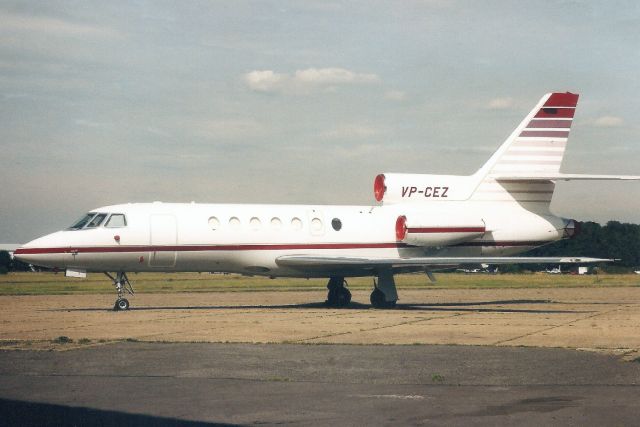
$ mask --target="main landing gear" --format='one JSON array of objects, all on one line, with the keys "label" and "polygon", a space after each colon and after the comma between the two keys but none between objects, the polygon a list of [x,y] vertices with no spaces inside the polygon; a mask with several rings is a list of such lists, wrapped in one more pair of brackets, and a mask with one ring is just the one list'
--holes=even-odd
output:
[{"label": "main landing gear", "polygon": [[[377,272],[378,282],[374,281],[374,289],[370,297],[371,304],[374,308],[383,309],[395,308],[398,297],[392,270],[385,270]],[[329,307],[339,308],[348,306],[351,300],[351,292],[347,289],[344,277],[338,276],[332,276],[327,284],[328,292],[327,299],[325,303]]]},{"label": "main landing gear", "polygon": [[398,299],[398,296],[392,271],[380,271],[378,274],[378,282],[374,281],[374,289],[370,296],[371,305],[375,308],[383,309],[394,308]]},{"label": "main landing gear", "polygon": [[351,300],[351,293],[346,287],[346,282],[343,277],[331,277],[327,285],[328,290],[328,294],[326,302],[325,302],[328,307],[334,307],[339,308],[348,306]]},{"label": "main landing gear", "polygon": [[126,292],[131,295],[135,295],[131,284],[125,272],[118,272],[115,277],[107,272],[103,273],[110,278],[114,283],[116,289],[117,295],[117,299],[114,305],[113,311],[128,310],[130,305],[128,300],[122,296]]}]

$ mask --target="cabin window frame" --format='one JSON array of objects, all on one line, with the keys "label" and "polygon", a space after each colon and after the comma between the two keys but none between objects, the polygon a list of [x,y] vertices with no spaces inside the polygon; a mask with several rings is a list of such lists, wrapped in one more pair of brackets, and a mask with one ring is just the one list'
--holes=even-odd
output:
[{"label": "cabin window frame", "polygon": [[[108,228],[122,228],[127,227],[127,222],[126,215],[122,213],[112,213],[104,223],[103,227]],[[114,217],[118,217],[121,216],[123,220],[123,225],[110,225],[111,222]]]}]

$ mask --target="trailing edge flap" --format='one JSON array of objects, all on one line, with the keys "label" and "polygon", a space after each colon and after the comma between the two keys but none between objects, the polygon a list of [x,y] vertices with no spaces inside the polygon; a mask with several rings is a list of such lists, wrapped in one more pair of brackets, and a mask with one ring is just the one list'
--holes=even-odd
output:
[{"label": "trailing edge flap", "polygon": [[398,267],[441,266],[451,266],[466,264],[573,264],[609,262],[613,262],[613,259],[608,259],[581,257],[425,257],[403,258],[379,258],[357,257],[321,256],[307,255],[285,255],[277,258],[276,263],[280,266],[296,268],[347,267],[371,268],[378,267]]},{"label": "trailing edge flap", "polygon": [[491,174],[489,177],[497,181],[555,181],[562,180],[566,181],[575,180],[640,180],[640,176],[626,175],[605,175],[583,174],[573,174],[552,173],[548,174],[523,175],[517,174]]}]

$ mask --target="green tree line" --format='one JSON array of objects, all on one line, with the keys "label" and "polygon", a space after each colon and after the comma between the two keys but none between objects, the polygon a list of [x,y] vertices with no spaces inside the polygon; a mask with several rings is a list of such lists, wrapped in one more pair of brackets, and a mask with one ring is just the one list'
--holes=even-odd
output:
[{"label": "green tree line", "polygon": [[613,272],[618,270],[623,271],[629,271],[640,266],[640,224],[623,223],[616,221],[610,221],[604,226],[594,222],[581,222],[579,232],[575,237],[558,241],[538,248],[526,253],[532,256],[583,256],[612,259],[619,259],[617,263],[604,265],[605,270]]}]

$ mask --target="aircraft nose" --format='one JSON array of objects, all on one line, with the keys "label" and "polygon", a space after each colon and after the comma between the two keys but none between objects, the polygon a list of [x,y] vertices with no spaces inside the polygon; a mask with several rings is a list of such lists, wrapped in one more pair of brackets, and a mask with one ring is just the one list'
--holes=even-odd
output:
[{"label": "aircraft nose", "polygon": [[43,267],[64,269],[65,265],[64,259],[65,251],[64,246],[57,244],[57,240],[58,233],[54,233],[39,238],[29,242],[14,251],[14,257],[19,260],[25,263]]}]

